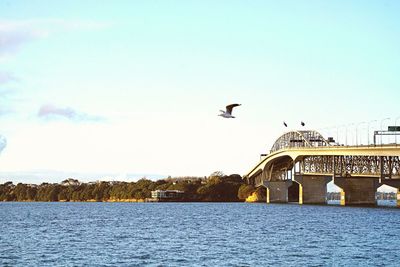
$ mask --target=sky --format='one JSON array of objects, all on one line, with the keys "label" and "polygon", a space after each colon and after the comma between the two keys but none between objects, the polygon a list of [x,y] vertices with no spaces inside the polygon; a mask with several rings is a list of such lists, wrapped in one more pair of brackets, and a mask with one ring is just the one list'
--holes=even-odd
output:
[{"label": "sky", "polygon": [[[10,181],[31,183],[56,182],[72,177],[85,181],[106,180],[135,180],[141,177],[156,179],[169,176],[207,176],[216,171],[244,175],[258,162],[260,154],[268,152],[277,138],[288,130],[301,128],[300,121],[304,121],[307,129],[319,130],[324,136],[333,136],[343,144],[347,134],[349,144],[356,142],[365,143],[372,140],[372,131],[400,123],[399,101],[400,97],[400,18],[400,1],[360,1],[352,0],[322,1],[307,0],[257,1],[172,1],[38,1],[0,0],[0,174],[0,182]],[[217,116],[220,109],[231,103],[243,104],[234,109],[235,120]],[[290,126],[286,129],[283,120]]]}]

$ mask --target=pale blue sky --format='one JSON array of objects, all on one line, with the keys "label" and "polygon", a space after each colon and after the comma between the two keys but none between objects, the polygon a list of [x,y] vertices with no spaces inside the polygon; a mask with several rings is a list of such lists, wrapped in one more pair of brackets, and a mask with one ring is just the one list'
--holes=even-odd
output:
[{"label": "pale blue sky", "polygon": [[[268,151],[276,139],[287,130],[282,127],[282,121],[286,120],[290,128],[298,128],[300,120],[304,120],[309,128],[336,135],[336,126],[355,122],[362,139],[367,139],[367,123],[357,123],[377,119],[371,126],[371,133],[386,116],[392,119],[383,121],[385,127],[399,116],[400,82],[400,18],[400,2],[396,1],[128,1],[0,1],[0,133],[7,138],[7,145],[0,156],[0,183],[7,180],[39,182],[44,179],[58,181],[70,173],[87,179],[104,177],[131,178],[137,174],[151,176],[209,175],[213,171],[244,174],[257,162],[260,153]],[[225,120],[217,116],[218,110],[234,101],[243,105],[235,110],[237,119]],[[344,142],[344,127],[339,127],[339,141]],[[353,126],[348,129],[349,133],[355,131]]]}]

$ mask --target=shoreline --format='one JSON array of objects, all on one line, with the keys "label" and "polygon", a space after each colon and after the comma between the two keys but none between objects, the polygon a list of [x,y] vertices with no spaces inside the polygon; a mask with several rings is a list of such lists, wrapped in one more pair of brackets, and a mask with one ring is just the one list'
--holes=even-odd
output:
[{"label": "shoreline", "polygon": [[19,203],[36,203],[34,202],[41,203],[265,203],[263,202],[257,202],[235,201],[191,201],[193,200],[183,201],[176,200],[172,201],[146,201],[142,199],[137,200],[133,199],[114,200],[110,200],[100,201],[89,199],[91,200],[74,201],[76,200],[66,201],[61,200],[59,201],[40,201],[32,200],[10,201],[0,201],[0,203],[12,203],[10,202]]}]

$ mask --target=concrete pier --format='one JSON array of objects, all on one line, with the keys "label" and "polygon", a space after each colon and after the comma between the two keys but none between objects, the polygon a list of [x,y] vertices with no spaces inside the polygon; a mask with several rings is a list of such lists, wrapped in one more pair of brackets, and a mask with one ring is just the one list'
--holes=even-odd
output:
[{"label": "concrete pier", "polygon": [[287,203],[288,201],[288,188],[292,183],[292,181],[288,180],[284,180],[286,181],[264,181],[263,185],[266,189],[266,202],[269,203]]},{"label": "concrete pier", "polygon": [[370,177],[362,178],[352,178],[350,177],[346,178],[342,178],[334,177],[334,184],[341,188],[341,196],[340,205],[376,205],[376,199],[375,195],[378,187],[380,186],[378,178],[368,178]]},{"label": "concrete pier", "polygon": [[327,204],[327,185],[333,178],[326,176],[298,175],[294,175],[294,180],[300,185],[299,192],[299,204]]}]

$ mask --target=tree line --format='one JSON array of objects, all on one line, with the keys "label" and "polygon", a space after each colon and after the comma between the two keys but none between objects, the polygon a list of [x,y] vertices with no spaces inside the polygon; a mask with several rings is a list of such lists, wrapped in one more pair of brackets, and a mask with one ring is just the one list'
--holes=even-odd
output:
[{"label": "tree line", "polygon": [[72,178],[64,180],[60,183],[43,183],[39,185],[31,184],[19,183],[15,186],[11,181],[0,185],[0,201],[100,201],[108,201],[143,200],[147,198],[151,198],[151,191],[156,190],[179,190],[185,192],[183,201],[193,201],[226,202],[243,201],[256,190],[250,185],[245,184],[241,176],[237,174],[225,175],[220,172],[216,172],[207,177],[199,177],[167,178],[154,181],[144,178],[134,182],[110,181],[112,182],[103,181],[84,183]]}]

